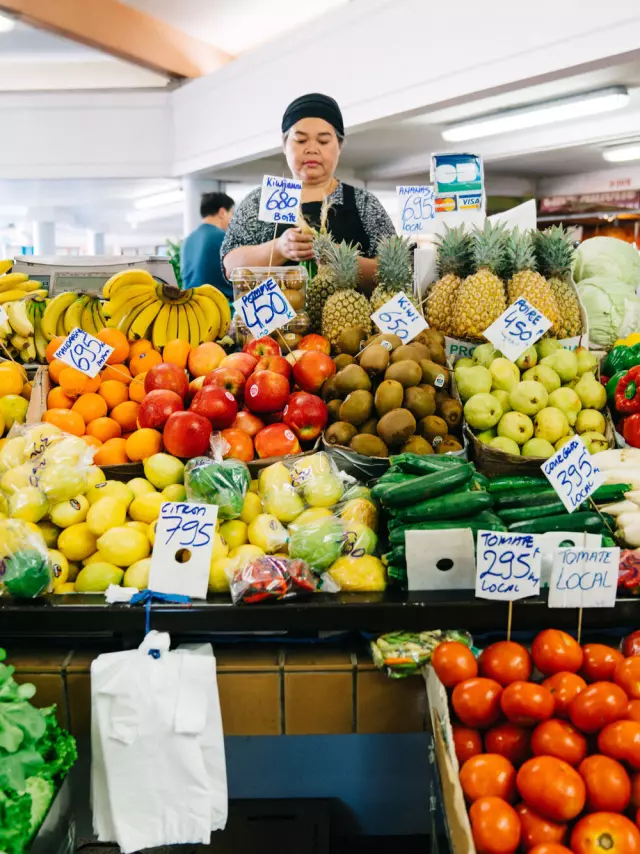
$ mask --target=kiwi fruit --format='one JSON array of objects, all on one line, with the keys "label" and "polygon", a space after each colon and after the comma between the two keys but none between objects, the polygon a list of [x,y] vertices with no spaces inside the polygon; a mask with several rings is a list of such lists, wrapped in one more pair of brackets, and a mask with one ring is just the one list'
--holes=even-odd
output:
[{"label": "kiwi fruit", "polygon": [[355,363],[354,357],[346,353],[342,353],[334,358],[334,362],[336,366],[337,371],[340,371],[344,368],[351,364]]},{"label": "kiwi fruit", "polygon": [[364,390],[369,391],[371,388],[371,382],[369,377],[365,370],[359,365],[355,364],[350,364],[341,370],[336,376],[336,385],[341,394],[346,395],[357,390]]},{"label": "kiwi fruit", "polygon": [[391,355],[391,363],[393,363],[404,360],[412,360],[419,363],[422,358],[429,359],[428,350],[425,355],[426,348],[423,349],[423,345],[416,345],[412,344],[402,345],[394,350]]},{"label": "kiwi fruit", "polygon": [[386,413],[383,417],[379,419],[377,427],[378,434],[387,446],[396,446],[404,444],[416,431],[416,420],[412,413],[403,408],[398,408]]},{"label": "kiwi fruit", "polygon": [[397,335],[390,333],[378,333],[370,338],[367,344],[371,343],[382,344],[387,349],[388,349],[383,342],[390,346],[392,351],[403,345],[402,339]]},{"label": "kiwi fruit", "polygon": [[377,425],[378,421],[377,417],[371,417],[364,422],[359,428],[359,434],[366,434],[377,435]]},{"label": "kiwi fruit", "polygon": [[430,357],[431,361],[444,366],[446,363],[446,356],[444,348],[440,345],[432,342],[429,346]]},{"label": "kiwi fruit", "polygon": [[389,453],[388,448],[380,437],[367,434],[358,434],[350,440],[349,447],[356,452],[366,456],[377,457],[388,457]]},{"label": "kiwi fruit", "polygon": [[404,388],[401,383],[394,380],[384,380],[378,387],[375,394],[375,406],[379,418],[393,409],[401,408],[403,402]]},{"label": "kiwi fruit", "polygon": [[304,308],[305,300],[304,295],[301,291],[289,289],[284,289],[283,294],[289,302],[292,308],[297,312]]},{"label": "kiwi fruit", "polygon": [[417,421],[435,413],[436,409],[435,396],[418,387],[410,387],[405,390],[403,400],[402,406],[411,412]]},{"label": "kiwi fruit", "polygon": [[461,403],[455,400],[451,399],[442,402],[438,408],[438,413],[447,424],[449,431],[455,431],[461,426],[463,413],[463,409]]},{"label": "kiwi fruit", "polygon": [[420,365],[416,362],[411,360],[403,360],[389,365],[385,373],[385,380],[396,380],[405,388],[418,385],[423,380],[423,372]]},{"label": "kiwi fruit", "polygon": [[458,452],[464,449],[462,446],[453,436],[446,436],[438,445],[436,451],[437,454],[441,454],[453,452]]},{"label": "kiwi fruit", "polygon": [[449,386],[449,374],[447,369],[440,365],[430,360],[421,360],[420,364],[422,377],[422,382],[432,385],[437,388],[444,388]]},{"label": "kiwi fruit", "polygon": [[346,422],[340,421],[336,421],[327,428],[324,433],[325,442],[332,445],[348,446],[350,441],[358,432],[355,426]]},{"label": "kiwi fruit", "polygon": [[432,341],[444,347],[445,343],[445,334],[435,328],[429,327],[420,334],[424,335],[426,339],[425,344],[426,342],[429,347]]},{"label": "kiwi fruit", "polygon": [[337,398],[341,398],[343,396],[338,387],[337,382],[337,374],[335,374],[324,381],[320,393],[320,395],[325,403],[327,403]]},{"label": "kiwi fruit", "polygon": [[440,405],[446,400],[453,399],[451,394],[448,390],[442,389],[435,389],[433,386],[435,394],[436,406]]},{"label": "kiwi fruit", "polygon": [[421,436],[415,434],[400,448],[400,453],[411,453],[424,455],[433,454],[434,450],[428,441]]},{"label": "kiwi fruit", "polygon": [[339,348],[341,352],[349,355],[354,356],[358,353],[364,344],[367,336],[365,330],[361,327],[348,327],[340,334],[339,341]]},{"label": "kiwi fruit", "polygon": [[444,439],[448,433],[448,428],[446,422],[438,416],[431,415],[424,418],[419,422],[418,429],[419,434],[429,441],[433,446],[434,440],[438,437]]},{"label": "kiwi fruit", "polygon": [[365,370],[368,374],[376,374],[384,372],[389,365],[390,357],[389,351],[380,344],[372,344],[364,349],[359,358],[360,367]]},{"label": "kiwi fruit", "polygon": [[339,420],[339,412],[343,401],[338,398],[328,402],[327,406],[329,414],[329,419],[332,423]]},{"label": "kiwi fruit", "polygon": [[339,410],[339,416],[341,421],[345,421],[356,426],[363,424],[371,417],[373,410],[373,396],[369,391],[362,389],[357,389],[349,394],[343,402]]}]

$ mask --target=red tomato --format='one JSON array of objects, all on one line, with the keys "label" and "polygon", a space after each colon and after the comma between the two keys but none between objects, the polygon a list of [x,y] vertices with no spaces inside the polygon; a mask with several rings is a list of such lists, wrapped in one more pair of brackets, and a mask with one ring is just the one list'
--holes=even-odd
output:
[{"label": "red tomato", "polygon": [[520,839],[520,822],[514,809],[506,802],[499,798],[493,797],[486,797],[475,801],[470,808],[469,813],[473,837],[477,854],[514,854],[518,847]]},{"label": "red tomato", "polygon": [[460,765],[464,764],[471,757],[482,753],[483,749],[482,738],[480,734],[477,730],[461,726],[457,724],[452,724],[454,745],[457,758]]},{"label": "red tomato", "polygon": [[624,816],[609,812],[597,812],[584,817],[577,822],[571,834],[571,847],[574,854],[619,854],[640,854],[640,831],[629,819]]},{"label": "red tomato", "polygon": [[631,791],[630,806],[635,809],[640,809],[640,773],[635,773],[631,775]]},{"label": "red tomato", "polygon": [[635,770],[640,770],[640,723],[626,720],[619,720],[604,727],[598,735],[598,748],[599,752],[616,759],[626,762]]},{"label": "red tomato", "polygon": [[482,754],[468,759],[464,764],[460,772],[460,782],[466,798],[471,802],[483,797],[494,796],[510,802],[515,800],[516,792],[515,783],[516,773],[512,764],[502,756],[495,754]]},{"label": "red tomato", "polygon": [[528,854],[574,854],[568,848],[560,844],[551,843],[539,845],[529,851]]},{"label": "red tomato", "polygon": [[624,659],[616,665],[613,678],[615,683],[621,687],[626,693],[630,699],[640,699],[640,657],[635,656]]},{"label": "red tomato", "polygon": [[618,686],[609,682],[596,682],[584,689],[571,703],[569,709],[569,715],[574,726],[586,733],[594,733],[611,723],[622,718],[626,713],[628,705],[628,700],[623,690]]},{"label": "red tomato", "polygon": [[538,845],[545,843],[561,843],[565,841],[568,829],[567,824],[553,822],[541,816],[524,803],[520,803],[515,808],[521,823],[521,847],[526,852]]},{"label": "red tomato", "polygon": [[553,715],[554,707],[554,700],[549,690],[540,685],[534,683],[519,681],[512,684],[505,688],[500,699],[502,711],[511,722],[524,726],[533,725],[548,719]]},{"label": "red tomato", "polygon": [[621,646],[621,650],[624,657],[628,657],[640,655],[640,630],[636,630],[624,638]]},{"label": "red tomato", "polygon": [[533,732],[531,738],[531,747],[533,754],[537,756],[546,755],[553,756],[564,761],[573,766],[577,766],[587,755],[587,739],[567,722],[557,719],[551,719],[540,724]]},{"label": "red tomato", "polygon": [[640,700],[633,699],[629,701],[626,713],[624,719],[640,722]]},{"label": "red tomato", "polygon": [[578,672],[583,662],[583,654],[582,649],[575,639],[563,631],[555,629],[547,629],[538,634],[532,644],[531,651],[534,663],[538,670],[544,675],[550,675],[563,671]]},{"label": "red tomato", "polygon": [[569,706],[572,701],[586,686],[586,682],[582,677],[570,672],[563,671],[553,675],[542,682],[542,685],[548,689],[553,695],[555,702],[555,710],[554,714],[558,717],[565,718],[569,718]]},{"label": "red tomato", "polygon": [[500,696],[502,689],[498,683],[492,680],[479,677],[466,680],[454,687],[451,700],[455,713],[462,723],[473,728],[488,728],[500,718]]},{"label": "red tomato", "polygon": [[503,756],[517,767],[531,755],[530,746],[530,732],[526,729],[511,723],[502,723],[488,730],[485,736],[485,745],[487,752],[495,753]]},{"label": "red tomato", "polygon": [[437,645],[431,657],[431,663],[438,677],[445,687],[453,687],[459,683],[477,676],[478,672],[478,666],[475,658],[468,646],[458,642],[445,642]]},{"label": "red tomato", "polygon": [[588,682],[607,681],[613,681],[613,673],[617,664],[623,660],[623,656],[618,650],[603,644],[594,643],[583,645],[583,652],[584,658],[580,673]]},{"label": "red tomato", "polygon": [[576,770],[567,763],[554,757],[542,756],[533,758],[524,763],[517,773],[517,786],[521,796],[526,803],[543,816],[557,822],[565,822],[574,819],[583,809],[586,798],[586,790],[584,782]]},{"label": "red tomato", "polygon": [[530,678],[532,669],[531,657],[526,649],[519,644],[511,641],[502,641],[490,645],[481,654],[479,660],[480,675],[493,679],[503,686],[516,681],[526,681]]},{"label": "red tomato", "polygon": [[615,760],[606,756],[595,754],[585,759],[578,768],[578,772],[584,780],[587,792],[587,808],[592,811],[624,812],[629,802],[631,794],[631,782],[627,773],[623,766]]}]

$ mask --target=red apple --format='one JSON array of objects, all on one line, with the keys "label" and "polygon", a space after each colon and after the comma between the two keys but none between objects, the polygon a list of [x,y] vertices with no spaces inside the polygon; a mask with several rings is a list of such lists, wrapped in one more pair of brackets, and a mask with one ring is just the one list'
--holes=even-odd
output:
[{"label": "red apple", "polygon": [[261,413],[274,412],[283,408],[290,394],[289,382],[284,375],[266,370],[252,374],[245,387],[245,404],[251,412]]},{"label": "red apple", "polygon": [[254,370],[258,361],[256,357],[244,352],[237,352],[226,356],[221,360],[219,367],[232,368],[241,371],[245,377],[249,377]]},{"label": "red apple", "polygon": [[253,438],[265,425],[263,421],[255,415],[247,411],[239,411],[231,427],[243,431]]},{"label": "red apple", "polygon": [[255,372],[265,370],[269,370],[281,374],[290,380],[292,373],[292,367],[285,357],[280,355],[272,356],[271,355],[261,357],[255,368]]},{"label": "red apple", "polygon": [[291,454],[296,454],[301,452],[301,448],[297,438],[291,430],[283,423],[276,423],[265,427],[256,435],[254,441],[255,449],[259,457],[262,458],[273,456],[283,456]]},{"label": "red apple", "polygon": [[206,384],[195,396],[190,406],[190,411],[208,418],[215,429],[223,429],[231,426],[238,413],[238,406],[235,397],[226,389]]},{"label": "red apple", "polygon": [[325,380],[337,372],[334,361],[327,354],[317,351],[307,351],[296,361],[293,367],[293,375],[295,383],[304,391],[311,393],[319,392]]},{"label": "red apple", "polygon": [[274,424],[283,421],[283,409],[281,409],[271,413],[262,413],[262,419],[266,425]]},{"label": "red apple", "polygon": [[169,418],[165,426],[163,437],[164,447],[168,453],[181,458],[191,458],[205,454],[209,450],[212,427],[208,419],[203,416],[193,412],[184,411],[173,413]]},{"label": "red apple", "polygon": [[318,351],[330,356],[331,349],[331,345],[329,340],[323,336],[313,333],[303,337],[298,345],[298,350],[309,351]]},{"label": "red apple", "polygon": [[283,422],[290,427],[300,441],[308,441],[316,439],[320,434],[328,422],[328,409],[326,405],[318,396],[303,392],[296,392],[290,396],[288,403],[283,412]]},{"label": "red apple", "polygon": [[204,378],[203,387],[213,386],[225,389],[231,393],[240,402],[243,396],[246,382],[246,377],[242,372],[233,368],[218,367]]},{"label": "red apple", "polygon": [[146,394],[141,403],[137,418],[138,426],[142,428],[150,428],[162,430],[170,416],[174,413],[184,410],[183,400],[176,392],[165,389],[155,389]]},{"label": "red apple", "polygon": [[280,345],[272,338],[269,336],[250,340],[243,346],[243,351],[259,358],[265,355],[281,355]]},{"label": "red apple", "polygon": [[153,366],[146,372],[144,382],[144,388],[146,393],[159,389],[165,389],[173,391],[179,395],[183,400],[187,394],[189,383],[186,372],[177,365],[167,362],[162,362]]},{"label": "red apple", "polygon": [[214,342],[205,342],[191,349],[188,356],[188,368],[190,373],[193,377],[204,376],[218,367],[226,355],[224,349]]},{"label": "red apple", "polygon": [[190,402],[198,391],[203,387],[205,377],[204,375],[195,378],[189,383],[188,390],[185,400],[186,404]]}]

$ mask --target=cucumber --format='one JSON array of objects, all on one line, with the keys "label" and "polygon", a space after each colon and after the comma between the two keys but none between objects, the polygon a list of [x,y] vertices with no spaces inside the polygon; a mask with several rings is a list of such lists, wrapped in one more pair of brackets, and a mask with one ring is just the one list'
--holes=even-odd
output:
[{"label": "cucumber", "polygon": [[400,483],[415,479],[416,476],[400,472],[394,472],[392,473],[387,473],[379,478],[378,477],[377,484],[388,483]]},{"label": "cucumber", "polygon": [[600,487],[595,490],[590,497],[596,503],[601,503],[605,504],[618,502],[624,500],[625,493],[632,490],[631,484],[608,484]]},{"label": "cucumber", "polygon": [[493,495],[496,508],[500,509],[507,508],[521,508],[546,504],[550,502],[556,502],[559,500],[557,492],[548,485],[544,488],[540,487],[532,487],[526,490],[504,493],[498,493]]},{"label": "cucumber", "polygon": [[555,531],[564,532],[602,533],[605,528],[605,524],[600,516],[594,512],[575,512],[571,514],[566,513],[553,516],[545,517],[512,523],[508,527],[509,532],[517,532],[539,534]]},{"label": "cucumber", "polygon": [[405,544],[405,532],[409,530],[434,530],[439,531],[469,528],[475,533],[480,530],[507,531],[506,525],[495,514],[485,511],[474,516],[452,520],[444,520],[428,522],[424,521],[416,523],[411,523],[397,527],[389,533],[389,543],[394,547]]},{"label": "cucumber", "polygon": [[372,496],[380,499],[384,507],[401,507],[436,497],[455,490],[471,480],[474,469],[470,464],[457,466],[447,471],[441,471],[415,478],[410,482],[405,483],[376,485],[371,492]]},{"label": "cucumber", "polygon": [[474,488],[488,489],[490,481],[486,476],[478,472],[476,472],[473,477],[473,481],[475,485]]},{"label": "cucumber", "polygon": [[407,573],[406,566],[390,565],[387,568],[387,574],[389,578],[398,582],[407,582]]},{"label": "cucumber", "polygon": [[548,487],[549,483],[547,479],[543,477],[521,476],[504,476],[490,479],[488,487],[489,492],[494,493],[501,493],[524,489],[529,490],[533,487],[540,486]]},{"label": "cucumber", "polygon": [[[507,524],[563,514],[565,512],[565,508],[561,500],[559,500],[536,506],[504,508],[497,510],[498,516]],[[581,510],[588,510],[588,505],[586,502],[580,506]]]},{"label": "cucumber", "polygon": [[383,555],[383,561],[388,565],[392,565],[394,564],[398,566],[403,565],[406,561],[406,556],[404,544],[393,547],[393,549]]},{"label": "cucumber", "polygon": [[443,520],[471,516],[484,510],[489,510],[493,505],[493,499],[488,493],[478,491],[474,492],[464,492],[445,495],[404,508],[397,518],[405,522],[411,522],[424,520],[431,521]]},{"label": "cucumber", "polygon": [[444,455],[418,455],[409,453],[405,453],[389,458],[392,465],[397,466],[404,472],[415,474],[427,474],[464,465],[467,461],[457,457],[451,457]]}]

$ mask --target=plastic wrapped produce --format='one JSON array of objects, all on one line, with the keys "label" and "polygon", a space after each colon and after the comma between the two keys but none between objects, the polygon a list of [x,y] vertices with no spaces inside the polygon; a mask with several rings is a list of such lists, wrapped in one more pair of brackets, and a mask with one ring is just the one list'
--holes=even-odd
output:
[{"label": "plastic wrapped produce", "polygon": [[320,581],[304,561],[292,559],[263,556],[250,562],[235,572],[230,585],[233,604],[255,604],[261,602],[278,600],[292,596],[307,595],[316,592]]},{"label": "plastic wrapped produce", "polygon": [[398,631],[382,635],[370,643],[370,647],[374,663],[377,668],[384,671],[390,678],[397,679],[419,674],[424,666],[430,662],[432,653],[439,643],[447,641],[456,641],[471,647],[472,639],[468,633],[456,630],[445,631],[433,630],[419,633],[414,633]]},{"label": "plastic wrapped produce", "polygon": [[342,590],[350,592],[375,592],[384,591],[386,587],[386,573],[382,562],[376,557],[367,554],[360,556],[344,556],[337,559],[328,569],[333,580],[339,585]]},{"label": "plastic wrapped produce", "polygon": [[28,523],[20,519],[0,518],[0,590],[16,598],[34,598],[50,589],[53,579],[53,574],[48,551],[43,537]]},{"label": "plastic wrapped produce", "polygon": [[305,524],[296,525],[289,539],[289,555],[293,558],[298,558],[307,562],[315,572],[322,573],[331,567],[338,559],[342,552],[345,539],[343,524],[336,516],[329,515],[325,517],[318,518]]},{"label": "plastic wrapped produce", "polygon": [[238,519],[242,512],[243,502],[251,481],[249,470],[244,462],[232,459],[216,461],[208,457],[196,457],[188,462],[185,468],[185,487],[188,501],[218,505],[218,517],[222,520]]}]

